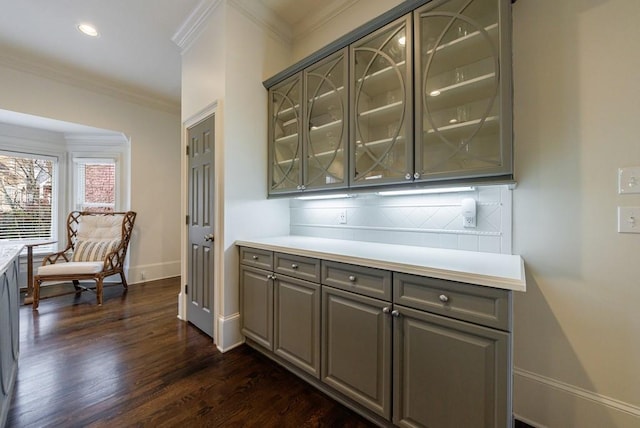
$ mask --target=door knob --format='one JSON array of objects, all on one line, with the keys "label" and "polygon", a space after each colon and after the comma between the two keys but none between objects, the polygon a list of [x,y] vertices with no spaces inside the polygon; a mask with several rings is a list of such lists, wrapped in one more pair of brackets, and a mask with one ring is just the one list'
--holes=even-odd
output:
[{"label": "door knob", "polygon": [[214,236],[211,232],[211,234],[205,234],[204,236],[204,240],[207,241],[212,241],[210,242],[214,241]]}]

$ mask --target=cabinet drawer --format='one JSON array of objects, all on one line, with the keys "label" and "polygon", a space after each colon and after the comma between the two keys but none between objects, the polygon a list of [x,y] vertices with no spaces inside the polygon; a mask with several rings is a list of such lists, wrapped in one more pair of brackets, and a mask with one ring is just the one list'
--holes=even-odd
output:
[{"label": "cabinet drawer", "polygon": [[320,280],[320,260],[314,258],[280,253],[275,253],[274,258],[274,271],[285,275],[318,283]]},{"label": "cabinet drawer", "polygon": [[322,284],[372,297],[390,301],[392,296],[391,293],[391,272],[379,269],[328,261],[322,261]]},{"label": "cabinet drawer", "polygon": [[509,317],[510,309],[510,291],[439,279],[399,273],[394,273],[393,286],[393,303],[398,304],[474,323],[507,331],[511,330]]},{"label": "cabinet drawer", "polygon": [[269,270],[273,270],[273,255],[272,251],[251,248],[247,247],[240,247],[240,262],[243,264]]}]

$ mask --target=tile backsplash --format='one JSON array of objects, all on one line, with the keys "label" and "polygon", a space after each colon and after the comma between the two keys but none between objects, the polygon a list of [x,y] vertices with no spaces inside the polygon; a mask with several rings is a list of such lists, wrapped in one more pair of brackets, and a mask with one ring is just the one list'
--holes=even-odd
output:
[{"label": "tile backsplash", "polygon": [[[512,192],[507,185],[480,187],[468,192],[399,196],[379,196],[375,194],[359,194],[347,199],[309,200],[290,199],[290,234],[295,235],[374,242],[511,254],[511,230]],[[475,198],[477,210],[477,228],[463,228],[461,212],[461,201],[466,198]],[[346,224],[339,224],[340,216],[346,214]]]}]

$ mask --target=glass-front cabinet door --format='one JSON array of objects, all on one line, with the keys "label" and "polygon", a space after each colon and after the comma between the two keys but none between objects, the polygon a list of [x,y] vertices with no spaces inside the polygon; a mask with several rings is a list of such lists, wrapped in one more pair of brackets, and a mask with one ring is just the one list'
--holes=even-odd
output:
[{"label": "glass-front cabinet door", "polygon": [[350,165],[351,187],[385,184],[408,181],[412,179],[413,171],[413,112],[411,76],[412,72],[412,23],[410,14],[389,24],[352,44],[350,48],[350,89],[351,93],[350,134],[351,161]]},{"label": "glass-front cabinet door", "polygon": [[269,136],[269,193],[285,193],[301,189],[302,177],[302,132],[303,126],[302,97],[302,71],[269,89],[269,126],[268,130]]},{"label": "glass-front cabinet door", "polygon": [[347,71],[347,50],[346,48],[304,70],[304,76],[306,107],[305,114],[306,132],[304,138],[304,153],[306,162],[303,166],[303,182],[304,190],[346,187],[348,159],[345,149],[347,134],[348,91],[346,87]]},{"label": "glass-front cabinet door", "polygon": [[[511,117],[508,58],[510,50],[507,45],[508,35],[501,37],[501,33],[511,28],[500,20],[509,19],[507,0],[451,0],[429,3],[413,12],[416,31],[415,66],[416,142],[415,180],[424,180],[492,176],[511,173]],[[505,66],[501,62],[500,52],[505,52]]]}]

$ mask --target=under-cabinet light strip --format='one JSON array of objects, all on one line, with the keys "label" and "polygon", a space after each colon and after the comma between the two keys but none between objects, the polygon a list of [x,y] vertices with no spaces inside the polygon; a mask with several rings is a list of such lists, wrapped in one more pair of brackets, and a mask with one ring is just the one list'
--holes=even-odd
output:
[{"label": "under-cabinet light strip", "polygon": [[463,192],[472,191],[476,189],[472,186],[466,186],[464,187],[456,187],[440,188],[418,189],[403,190],[391,191],[386,191],[376,192],[380,196],[393,196],[410,195],[425,194],[444,193]]}]

